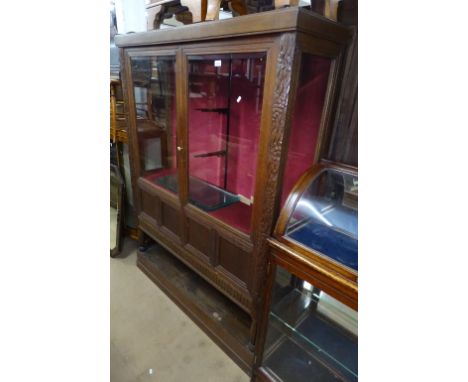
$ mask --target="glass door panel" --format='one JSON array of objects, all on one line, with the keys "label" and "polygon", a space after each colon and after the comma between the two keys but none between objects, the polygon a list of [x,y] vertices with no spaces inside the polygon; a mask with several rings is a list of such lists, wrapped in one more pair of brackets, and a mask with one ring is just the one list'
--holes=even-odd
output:
[{"label": "glass door panel", "polygon": [[138,142],[139,147],[141,175],[158,185],[177,194],[176,170],[177,166],[176,149],[176,116],[175,93],[175,57],[171,56],[143,56],[131,58],[131,62],[134,96],[136,109]]},{"label": "glass door panel", "polygon": [[188,56],[189,86],[188,152],[189,160],[189,202],[246,233],[250,232],[250,221],[255,184],[256,165],[263,95],[266,55],[256,53],[244,55],[230,54],[211,56]]}]

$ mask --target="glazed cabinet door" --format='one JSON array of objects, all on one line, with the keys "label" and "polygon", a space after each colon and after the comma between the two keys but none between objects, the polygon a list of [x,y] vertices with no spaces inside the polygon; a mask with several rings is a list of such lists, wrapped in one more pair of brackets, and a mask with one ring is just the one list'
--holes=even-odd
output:
[{"label": "glazed cabinet door", "polygon": [[219,54],[215,55],[191,54],[186,55],[188,75],[188,190],[189,194],[188,203],[224,222],[239,231],[249,235],[251,228],[251,215],[257,167],[257,157],[259,141],[266,59],[266,53],[246,53],[242,54]]},{"label": "glazed cabinet door", "polygon": [[176,87],[176,57],[175,52],[151,52],[135,50],[129,52],[130,82],[129,96],[131,100],[133,116],[134,165],[137,169],[140,198],[140,220],[145,219],[175,239],[180,240],[182,230],[179,194],[178,165],[178,150]]},{"label": "glazed cabinet door", "polygon": [[187,75],[187,126],[186,131],[187,185],[188,195],[187,202],[188,240],[189,248],[196,249],[196,253],[204,255],[219,272],[240,285],[246,290],[249,277],[252,246],[250,237],[252,230],[251,224],[257,171],[257,158],[261,124],[267,55],[266,51],[238,52],[243,48],[232,47],[232,53],[204,53],[202,48],[183,51]]},{"label": "glazed cabinet door", "polygon": [[250,287],[254,229],[252,219],[257,180],[260,139],[265,100],[263,96],[267,83],[267,62],[274,38],[254,40],[239,40],[227,49],[225,45],[202,44],[175,47],[173,51],[151,48],[133,48],[127,50],[127,74],[131,88],[127,91],[133,110],[134,153],[140,206],[139,222],[143,231],[157,239],[193,268],[203,274],[248,312],[251,306]]}]

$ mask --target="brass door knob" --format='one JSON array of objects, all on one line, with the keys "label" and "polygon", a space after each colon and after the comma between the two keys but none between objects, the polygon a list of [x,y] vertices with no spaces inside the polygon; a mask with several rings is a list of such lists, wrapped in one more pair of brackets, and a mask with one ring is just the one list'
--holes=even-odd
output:
[{"label": "brass door knob", "polygon": [[180,151],[184,150],[183,149],[181,146],[177,146],[177,150]]}]

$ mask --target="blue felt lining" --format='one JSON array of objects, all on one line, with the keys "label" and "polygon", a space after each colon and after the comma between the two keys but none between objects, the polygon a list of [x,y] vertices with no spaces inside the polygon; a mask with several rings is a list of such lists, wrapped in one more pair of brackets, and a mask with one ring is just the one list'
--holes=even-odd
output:
[{"label": "blue felt lining", "polygon": [[295,240],[300,243],[325,255],[355,270],[358,270],[358,241],[351,237],[319,223],[310,220],[308,223],[288,234],[287,237]]}]

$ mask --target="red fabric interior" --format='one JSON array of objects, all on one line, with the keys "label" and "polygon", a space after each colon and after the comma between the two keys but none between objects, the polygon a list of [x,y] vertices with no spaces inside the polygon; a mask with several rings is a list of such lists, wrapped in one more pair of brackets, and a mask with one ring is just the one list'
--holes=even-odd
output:
[{"label": "red fabric interior", "polygon": [[224,157],[213,156],[209,157],[195,157],[196,155],[219,151],[225,148],[225,138],[226,115],[213,111],[202,111],[198,109],[208,109],[227,108],[228,79],[227,75],[228,69],[228,63],[226,59],[218,72],[224,77],[217,77],[212,59],[208,61],[196,61],[193,65],[189,80],[189,90],[190,88],[188,133],[189,139],[189,173],[219,187],[224,187]]},{"label": "red fabric interior", "polygon": [[327,58],[323,58],[303,53],[299,84],[293,116],[289,141],[287,160],[284,176],[281,203],[282,208],[293,187],[299,178],[313,163],[323,107],[326,91],[331,61]]},{"label": "red fabric interior", "polygon": [[[221,67],[214,67],[214,60],[196,61],[192,64],[189,85],[190,90],[189,111],[189,173],[219,187],[224,188],[224,171],[227,160],[226,189],[233,194],[242,195],[249,199],[253,196],[255,183],[256,164],[263,92],[263,76],[265,68],[263,59],[259,58],[246,59],[236,58],[232,59],[231,78],[231,90],[229,99],[229,58],[223,58]],[[203,108],[207,109],[226,108],[230,105],[229,137],[226,136],[227,120],[227,114],[196,110]],[[196,158],[194,155],[225,150],[227,138],[228,142],[227,156]]]},{"label": "red fabric interior", "polygon": [[210,216],[211,215],[219,219],[237,229],[249,235],[250,230],[250,226],[251,216],[252,207],[242,203],[238,202],[217,210],[210,212]]},{"label": "red fabric interior", "polygon": [[[254,192],[263,89],[264,61],[259,58],[246,59],[232,58],[231,98],[228,100],[229,74],[229,59],[223,56],[221,67],[215,67],[213,60],[198,61],[191,68],[189,82],[190,95],[189,102],[189,173],[219,187],[224,188],[224,176],[225,160],[227,160],[227,180],[226,189],[230,192],[250,199]],[[313,163],[331,61],[325,58],[304,54],[302,58],[301,70],[289,144],[281,201],[282,206],[296,181]],[[217,218],[246,233],[250,231],[251,206],[241,203],[236,203],[209,213]],[[227,115],[222,113],[201,111],[196,109],[205,108],[227,108],[230,104],[230,129],[228,153],[227,157],[217,156],[194,158],[195,155],[224,150],[226,146],[226,129]],[[154,181],[156,177],[175,173],[175,168],[160,170],[147,175],[147,179]],[[173,135],[171,152],[175,154],[176,146],[175,133]],[[173,117],[173,130],[176,125],[174,112]],[[175,155],[172,163],[175,165]]]},{"label": "red fabric interior", "polygon": [[249,80],[246,75],[248,65],[246,60],[237,59],[232,62],[231,109],[230,133],[229,142],[227,189],[236,194],[244,195],[248,200],[253,196],[255,185],[256,163],[260,130],[261,111],[263,96],[263,77],[264,67],[263,62],[258,59],[252,60],[250,69],[253,73]]}]

